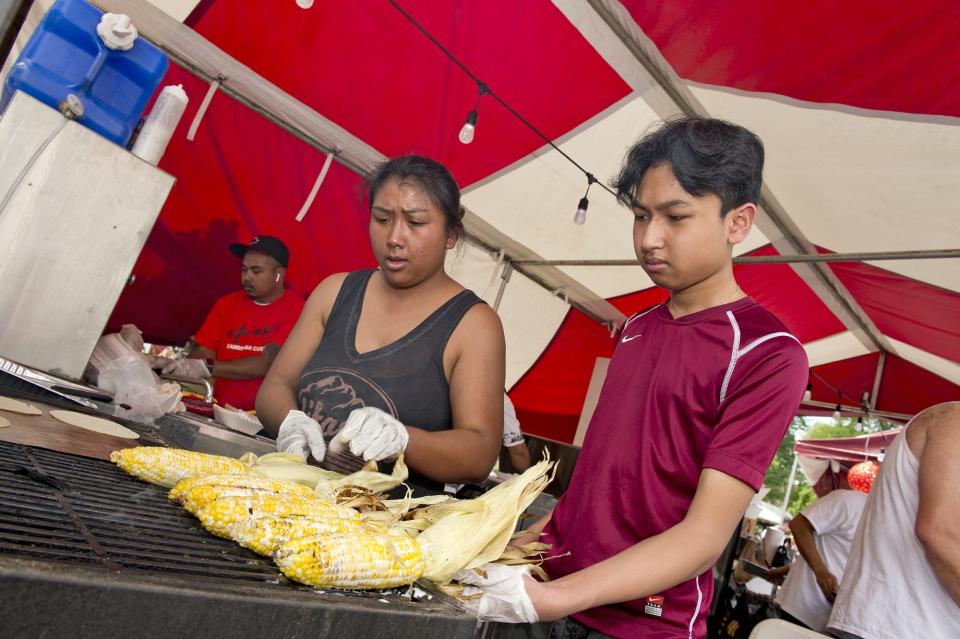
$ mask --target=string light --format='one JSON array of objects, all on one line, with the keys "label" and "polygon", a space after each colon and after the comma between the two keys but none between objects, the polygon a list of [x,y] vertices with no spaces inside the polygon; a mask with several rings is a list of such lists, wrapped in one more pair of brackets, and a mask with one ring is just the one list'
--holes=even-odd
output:
[{"label": "string light", "polygon": [[841,406],[838,402],[832,415],[832,416],[834,420],[839,420],[841,417]]},{"label": "string light", "polygon": [[488,92],[486,85],[478,81],[478,97],[473,109],[467,115],[465,123],[461,129],[458,136],[459,141],[463,144],[469,144],[473,141],[478,118],[479,103],[483,95]]},{"label": "string light", "polygon": [[864,428],[863,420],[863,416],[861,414],[858,418],[854,428],[856,432],[863,432]]},{"label": "string light", "polygon": [[589,204],[588,196],[591,185],[598,181],[591,173],[587,173],[587,178],[588,182],[586,191],[584,195],[580,200],[573,220],[576,225],[581,225],[585,224],[587,211]]},{"label": "string light", "polygon": [[803,401],[811,401],[812,397],[812,393],[813,387],[812,382],[808,382],[806,389],[803,395]]},{"label": "string light", "polygon": [[[394,0],[387,1],[426,37],[452,62],[457,66],[480,87],[481,91],[480,95],[487,94],[507,110],[521,123],[585,175],[588,179],[588,185],[597,182],[615,198],[617,194],[606,185],[593,178],[592,174],[561,149],[549,138],[538,129],[484,83],[434,37]],[[458,137],[462,143],[469,144],[473,139],[478,117],[476,107],[468,115]],[[578,207],[578,214],[574,222],[581,218],[585,221],[586,208],[584,205],[582,214],[579,213],[581,207]],[[581,199],[581,204],[588,203],[585,197]]]}]

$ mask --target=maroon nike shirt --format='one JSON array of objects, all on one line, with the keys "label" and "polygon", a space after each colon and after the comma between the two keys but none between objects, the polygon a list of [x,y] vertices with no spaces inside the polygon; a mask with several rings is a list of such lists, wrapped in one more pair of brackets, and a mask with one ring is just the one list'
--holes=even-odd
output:
[{"label": "maroon nike shirt", "polygon": [[[664,304],[630,318],[623,328],[569,488],[556,506],[543,540],[554,545],[550,555],[571,554],[547,561],[543,566],[553,579],[593,565],[677,524],[684,518],[692,501],[702,469],[714,468],[759,490],[768,467],[799,404],[808,381],[808,364],[804,349],[774,316],[750,298],[674,319]],[[704,637],[713,587],[709,571],[651,597],[585,611],[572,616],[587,626],[618,638]]]}]

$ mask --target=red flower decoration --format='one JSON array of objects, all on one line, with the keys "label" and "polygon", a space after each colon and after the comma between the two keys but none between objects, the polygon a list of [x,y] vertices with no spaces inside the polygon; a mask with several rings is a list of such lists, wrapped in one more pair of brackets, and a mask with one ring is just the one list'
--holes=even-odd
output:
[{"label": "red flower decoration", "polygon": [[847,479],[851,489],[866,493],[869,493],[872,485],[878,474],[880,466],[877,462],[871,460],[859,463],[850,468],[847,475]]}]

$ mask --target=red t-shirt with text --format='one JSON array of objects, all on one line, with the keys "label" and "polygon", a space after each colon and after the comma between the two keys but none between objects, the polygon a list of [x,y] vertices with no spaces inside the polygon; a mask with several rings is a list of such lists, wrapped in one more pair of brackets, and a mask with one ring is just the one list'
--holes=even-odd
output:
[{"label": "red t-shirt with text", "polygon": [[[748,297],[735,302],[674,319],[664,304],[630,318],[623,327],[568,490],[557,504],[543,539],[554,546],[549,553],[559,556],[542,564],[552,578],[573,573],[610,557],[681,522],[689,509],[703,468],[713,468],[758,489],[799,403],[808,381],[808,362],[803,348],[776,318]],[[589,627],[615,637],[671,638],[704,636],[713,587],[712,574],[708,572],[642,599],[587,610],[572,616]]]},{"label": "red t-shirt with text", "polygon": [[[195,337],[196,343],[215,352],[215,359],[226,361],[258,355],[268,343],[282,345],[298,319],[304,304],[303,298],[289,291],[284,291],[280,298],[267,305],[258,304],[242,291],[237,291],[218,299]],[[215,396],[221,405],[229,404],[244,410],[254,409],[256,395],[263,378],[239,380],[215,378]]]}]

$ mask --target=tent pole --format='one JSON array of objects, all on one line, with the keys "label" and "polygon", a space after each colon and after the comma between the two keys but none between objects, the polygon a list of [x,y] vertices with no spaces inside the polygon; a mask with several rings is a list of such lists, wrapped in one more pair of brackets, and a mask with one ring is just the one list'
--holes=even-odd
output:
[{"label": "tent pole", "polygon": [[[960,249],[943,249],[941,250],[927,250],[884,252],[835,253],[758,256],[742,256],[733,258],[734,264],[776,264],[809,263],[856,262],[898,260],[941,259],[960,258]],[[514,262],[519,265],[542,266],[639,266],[637,259],[579,260],[532,260],[518,259]]]},{"label": "tent pole", "polygon": [[887,351],[880,351],[873,388],[870,396],[869,407],[872,414],[878,402],[878,397],[887,355]]},{"label": "tent pole", "polygon": [[513,270],[513,266],[511,261],[507,260],[504,264],[503,270],[501,274],[501,281],[493,306],[493,310],[497,312],[503,297],[505,289],[511,278]]},{"label": "tent pole", "polygon": [[786,512],[789,504],[791,495],[793,490],[794,482],[799,461],[798,456],[794,450],[794,458],[788,478],[787,486],[783,502],[781,509]]}]

